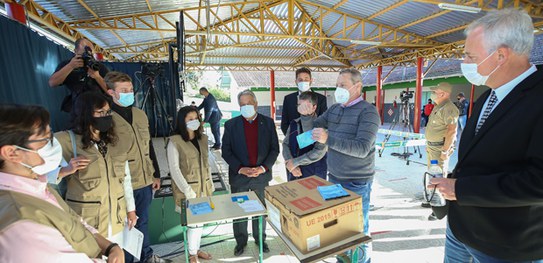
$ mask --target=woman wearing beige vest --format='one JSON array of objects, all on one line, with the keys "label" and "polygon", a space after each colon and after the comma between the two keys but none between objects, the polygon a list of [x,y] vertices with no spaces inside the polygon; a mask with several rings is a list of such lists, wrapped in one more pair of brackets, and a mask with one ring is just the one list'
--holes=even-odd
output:
[{"label": "woman wearing beige vest", "polygon": [[128,132],[118,131],[112,126],[112,112],[108,102],[104,96],[96,92],[88,92],[79,96],[74,109],[76,117],[74,123],[73,138],[69,131],[59,132],[54,135],[63,147],[63,160],[70,160],[69,164],[65,162],[59,173],[59,177],[67,176],[67,184],[66,201],[70,207],[83,217],[86,222],[97,229],[100,233],[112,241],[122,244],[122,235],[124,226],[128,222],[130,229],[136,224],[135,208],[129,168],[128,167],[127,153],[134,143],[133,139]]},{"label": "woman wearing beige vest", "polygon": [[[181,213],[181,206],[182,200],[192,198],[210,196],[214,190],[209,167],[208,156],[208,137],[202,133],[201,119],[196,108],[187,105],[179,110],[176,122],[176,129],[177,135],[171,136],[167,148],[169,169],[173,180],[173,193],[176,205],[176,211]],[[198,258],[207,260],[212,258],[210,254],[199,250],[203,226],[199,226],[196,228],[188,228],[188,248],[190,256],[190,262],[199,262]]]},{"label": "woman wearing beige vest", "polygon": [[52,188],[48,187],[43,175],[57,168],[62,158],[62,149],[58,141],[52,136],[52,132],[49,126],[50,115],[42,106],[0,105],[0,164],[0,262],[10,263],[23,262],[39,262],[43,263],[54,262],[106,262],[101,260],[102,255],[108,256],[109,262],[124,262],[123,251],[115,244],[107,240],[92,227],[85,223],[60,197]]}]

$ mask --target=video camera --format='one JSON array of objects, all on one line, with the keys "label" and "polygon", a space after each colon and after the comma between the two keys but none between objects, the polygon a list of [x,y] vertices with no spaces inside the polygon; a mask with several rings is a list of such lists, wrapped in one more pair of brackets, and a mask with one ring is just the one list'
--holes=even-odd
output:
[{"label": "video camera", "polygon": [[91,48],[87,46],[85,46],[85,51],[82,55],[82,58],[84,62],[84,66],[89,68],[95,71],[99,71],[100,67],[98,63],[95,59],[92,52]]},{"label": "video camera", "polygon": [[152,78],[160,75],[163,74],[164,70],[164,68],[160,65],[162,64],[154,63],[146,63],[148,64],[144,64],[142,68],[142,74],[147,77],[151,77]]},{"label": "video camera", "polygon": [[400,98],[402,102],[406,102],[413,98],[414,92],[415,91],[401,91],[400,96]]}]

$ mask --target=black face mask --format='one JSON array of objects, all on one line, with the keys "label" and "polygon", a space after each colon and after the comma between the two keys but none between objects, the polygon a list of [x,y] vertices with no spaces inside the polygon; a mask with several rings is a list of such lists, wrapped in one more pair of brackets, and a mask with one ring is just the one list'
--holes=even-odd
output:
[{"label": "black face mask", "polygon": [[93,127],[101,132],[107,132],[112,126],[113,125],[112,116],[106,116],[104,117],[94,117],[94,122]]}]

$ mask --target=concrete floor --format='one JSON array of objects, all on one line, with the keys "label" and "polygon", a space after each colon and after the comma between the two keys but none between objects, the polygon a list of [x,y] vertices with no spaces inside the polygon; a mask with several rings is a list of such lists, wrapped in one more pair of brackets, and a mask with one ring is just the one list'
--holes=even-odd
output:
[{"label": "concrete floor", "polygon": [[[427,218],[432,210],[421,207],[423,183],[422,176],[426,169],[426,159],[425,148],[421,146],[422,158],[417,154],[410,156],[410,165],[395,155],[403,152],[403,148],[387,148],[381,157],[376,156],[376,173],[374,179],[371,202],[374,207],[370,213],[370,230],[373,243],[372,262],[384,262],[388,263],[399,262],[429,262],[434,263],[443,262],[443,256],[444,236],[446,224],[446,218],[438,221],[428,221]],[[231,224],[205,227],[202,242],[202,250],[212,254],[214,260],[200,262],[256,262],[258,258],[258,248],[250,238],[244,254],[240,257],[235,257],[233,253],[235,244],[233,237]],[[269,226],[266,231],[268,236],[267,241],[271,251],[264,255],[264,262],[299,262]],[[171,259],[175,262],[184,262],[183,241],[152,246],[156,253]],[[274,174],[271,185],[286,182],[284,159],[280,156],[273,168]],[[163,169],[167,169],[164,156],[162,139],[155,139],[154,143],[158,153],[162,174],[168,174]],[[220,151],[214,151],[213,158],[218,162],[219,170],[226,172],[227,167],[220,155]],[[456,151],[451,160],[449,170],[453,169],[457,161]],[[320,262],[336,262],[335,258],[331,257]],[[385,136],[379,134],[376,142],[381,142]],[[386,124],[381,127],[387,129],[390,125]],[[392,137],[390,141],[402,140]],[[277,134],[282,134],[279,128]]]}]

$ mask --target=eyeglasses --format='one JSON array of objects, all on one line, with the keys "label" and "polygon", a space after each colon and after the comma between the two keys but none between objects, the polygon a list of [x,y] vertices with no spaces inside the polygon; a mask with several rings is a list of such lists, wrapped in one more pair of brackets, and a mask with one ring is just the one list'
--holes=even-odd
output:
[{"label": "eyeglasses", "polygon": [[47,143],[51,143],[52,146],[53,144],[54,133],[51,130],[50,137],[46,138],[39,139],[33,140],[29,140],[27,141],[27,145],[31,143],[42,142],[46,142],[45,146]]},{"label": "eyeglasses", "polygon": [[106,111],[102,110],[95,111],[93,112],[99,114],[100,118],[101,117],[111,116],[112,114],[112,110],[110,109]]}]

